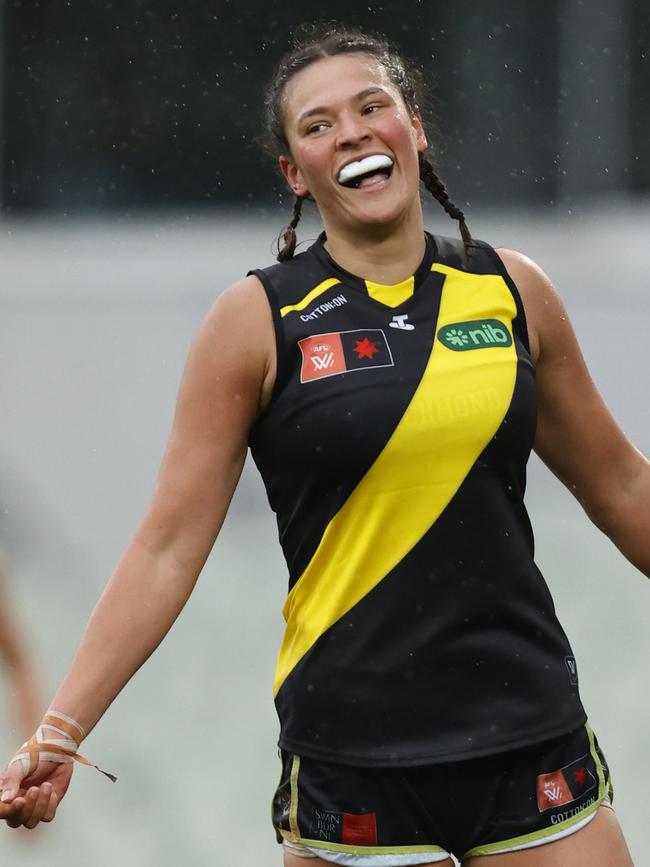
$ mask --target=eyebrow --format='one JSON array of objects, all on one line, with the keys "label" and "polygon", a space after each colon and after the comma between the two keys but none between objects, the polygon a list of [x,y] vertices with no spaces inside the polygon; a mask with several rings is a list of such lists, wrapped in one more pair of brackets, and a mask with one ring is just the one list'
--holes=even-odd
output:
[{"label": "eyebrow", "polygon": [[[362,101],[369,96],[378,93],[387,93],[382,87],[372,86],[361,91],[352,97],[351,101],[358,102]],[[330,110],[325,106],[317,106],[304,112],[298,117],[297,122],[299,124],[309,117],[320,114],[326,113]]]}]

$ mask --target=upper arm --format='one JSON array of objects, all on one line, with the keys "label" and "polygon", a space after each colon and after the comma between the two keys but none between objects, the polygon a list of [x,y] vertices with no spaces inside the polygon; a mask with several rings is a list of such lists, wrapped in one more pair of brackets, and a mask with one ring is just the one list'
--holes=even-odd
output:
[{"label": "upper arm", "polygon": [[509,250],[498,250],[499,254],[520,292],[526,313],[532,353],[536,369],[538,416],[535,450],[552,471],[571,489],[596,521],[605,513],[633,481],[643,462],[643,458],[626,438],[608,410],[589,373],[565,307],[546,274],[527,257]]},{"label": "upper arm", "polygon": [[180,386],[173,425],[151,504],[136,538],[152,550],[171,552],[180,565],[198,572],[208,554],[224,518],[244,463],[250,427],[268,399],[274,381],[275,345],[271,311],[258,278],[248,277],[226,290],[217,300],[201,325],[190,350]]}]

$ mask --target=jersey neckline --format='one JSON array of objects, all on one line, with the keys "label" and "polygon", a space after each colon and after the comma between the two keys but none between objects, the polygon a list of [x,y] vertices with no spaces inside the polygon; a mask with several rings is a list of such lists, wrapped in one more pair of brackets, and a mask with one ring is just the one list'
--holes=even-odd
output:
[{"label": "jersey neckline", "polygon": [[[325,232],[323,231],[309,249],[332,275],[338,277],[345,285],[356,289],[369,298],[373,300],[365,279],[346,270],[334,260],[324,246],[327,237]],[[436,260],[437,249],[435,240],[429,232],[424,231],[425,249],[423,257],[418,267],[412,276],[413,282],[413,295],[430,274],[432,265]],[[407,281],[400,281],[395,287]]]}]

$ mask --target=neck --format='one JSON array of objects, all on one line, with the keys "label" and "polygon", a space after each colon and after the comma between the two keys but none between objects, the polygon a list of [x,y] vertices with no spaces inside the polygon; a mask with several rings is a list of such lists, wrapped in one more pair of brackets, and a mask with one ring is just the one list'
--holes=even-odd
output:
[{"label": "neck", "polygon": [[343,268],[353,274],[380,284],[391,285],[399,283],[411,276],[421,263],[425,250],[424,227],[421,206],[396,225],[373,227],[364,226],[358,231],[326,224],[325,229],[327,237],[325,247],[334,260]]}]

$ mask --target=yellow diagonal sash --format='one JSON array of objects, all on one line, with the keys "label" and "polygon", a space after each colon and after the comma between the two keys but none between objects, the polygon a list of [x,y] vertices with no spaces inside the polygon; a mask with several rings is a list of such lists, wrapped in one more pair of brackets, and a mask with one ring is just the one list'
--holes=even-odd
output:
[{"label": "yellow diagonal sash", "polygon": [[[475,462],[498,429],[510,405],[516,378],[517,358],[515,344],[455,353],[436,339],[423,375],[408,407],[376,460],[328,525],[314,555],[287,597],[283,611],[287,625],[278,660],[274,686],[275,695],[301,658],[328,629],[364,597],[409,553],[446,508]],[[470,320],[498,319],[510,329],[517,307],[501,276],[468,274],[437,263],[431,268],[445,275],[437,327]]]}]

